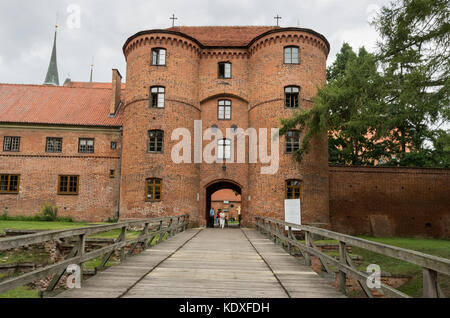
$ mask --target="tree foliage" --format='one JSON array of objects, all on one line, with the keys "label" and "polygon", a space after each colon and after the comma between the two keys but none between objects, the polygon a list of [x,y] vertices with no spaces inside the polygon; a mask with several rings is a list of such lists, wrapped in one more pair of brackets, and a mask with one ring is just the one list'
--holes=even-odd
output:
[{"label": "tree foliage", "polygon": [[281,135],[294,128],[303,130],[304,136],[300,149],[296,153],[296,159],[301,162],[303,154],[308,151],[310,140],[320,134],[328,133],[329,141],[329,158],[332,163],[360,165],[371,165],[378,162],[387,165],[414,166],[449,166],[448,132],[438,129],[444,123],[448,123],[450,118],[449,97],[450,84],[449,80],[450,42],[449,16],[450,0],[404,0],[385,6],[373,23],[381,37],[377,54],[372,54],[361,48],[357,54],[348,44],[344,43],[334,62],[327,70],[327,85],[319,90],[312,110],[302,110],[289,119],[282,120]]}]

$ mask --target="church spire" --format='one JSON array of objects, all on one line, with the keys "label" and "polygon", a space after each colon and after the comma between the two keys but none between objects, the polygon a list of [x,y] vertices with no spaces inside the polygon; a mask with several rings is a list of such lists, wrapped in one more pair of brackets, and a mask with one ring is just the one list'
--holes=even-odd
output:
[{"label": "church spire", "polygon": [[57,30],[58,26],[56,24],[55,31],[54,40],[52,53],[51,58],[46,77],[44,83],[44,85],[52,85],[59,86],[59,80],[57,62],[57,55],[56,44]]}]

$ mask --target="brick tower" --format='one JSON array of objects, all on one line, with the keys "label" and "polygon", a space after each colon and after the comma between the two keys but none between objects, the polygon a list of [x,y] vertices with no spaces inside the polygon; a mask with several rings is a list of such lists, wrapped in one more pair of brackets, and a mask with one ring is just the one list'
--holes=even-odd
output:
[{"label": "brick tower", "polygon": [[[301,165],[295,162],[291,153],[287,152],[285,138],[281,136],[279,146],[279,168],[275,174],[261,174],[261,167],[266,166],[258,159],[256,163],[249,163],[249,137],[240,135],[246,142],[245,163],[194,161],[195,121],[201,121],[201,132],[218,129],[225,135],[227,129],[234,131],[265,128],[269,131],[280,126],[280,118],[288,118],[299,108],[310,108],[318,87],[325,83],[326,66],[329,44],[323,36],[308,28],[252,27],[176,27],[168,29],[142,31],[129,38],[123,48],[127,63],[126,89],[123,110],[123,142],[120,197],[120,218],[138,218],[172,214],[191,213],[191,220],[204,225],[211,202],[211,196],[215,191],[226,188],[234,190],[242,196],[242,215],[244,224],[252,223],[256,214],[284,219],[284,204],[287,180],[296,180],[300,183],[303,223],[329,223],[328,206],[329,195],[327,149],[326,136],[314,141],[311,151]],[[172,132],[178,128],[186,129],[192,135],[191,152],[192,163],[177,163],[172,161],[171,153],[178,140],[171,141]],[[224,140],[222,155],[235,156],[237,139],[227,148]],[[292,86],[297,94],[296,100],[287,93]],[[203,139],[203,150],[212,141]],[[268,141],[270,151],[270,135]]]}]

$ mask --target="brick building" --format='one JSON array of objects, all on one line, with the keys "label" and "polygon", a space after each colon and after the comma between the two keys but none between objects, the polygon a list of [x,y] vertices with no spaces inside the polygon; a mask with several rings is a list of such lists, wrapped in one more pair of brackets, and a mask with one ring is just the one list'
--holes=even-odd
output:
[{"label": "brick building", "polygon": [[228,220],[238,220],[238,216],[240,212],[241,208],[241,196],[234,191],[229,189],[222,189],[212,194],[211,201],[211,205],[217,213],[220,210],[224,212]]},{"label": "brick building", "polygon": [[[252,159],[250,137],[243,131],[280,128],[280,118],[289,118],[296,110],[312,108],[317,88],[325,84],[329,42],[320,34],[310,29],[247,26],[243,27],[180,27],[139,32],[128,39],[122,48],[127,64],[127,77],[124,81],[118,70],[113,70],[112,83],[84,83],[67,81],[59,87],[56,57],[56,33],[51,61],[44,85],[24,85],[0,84],[0,139],[3,143],[0,155],[0,211],[13,215],[38,213],[44,203],[49,202],[59,206],[61,215],[69,215],[78,220],[104,221],[110,218],[140,218],[189,213],[194,224],[205,225],[213,193],[228,188],[241,196],[242,224],[252,224],[255,214],[284,219],[284,199],[301,197],[302,223],[330,227],[330,196],[343,190],[331,185],[326,136],[313,140],[311,150],[300,165],[293,160],[292,152],[298,148],[302,137],[295,131],[279,139],[279,166],[274,174],[260,173],[268,164],[260,150],[256,160]],[[229,128],[236,136],[213,140],[216,145],[216,162],[209,163],[197,157],[196,147],[206,150],[212,141],[201,137],[208,131],[225,132]],[[182,149],[183,162],[173,161],[173,153],[182,138],[176,132],[180,129],[192,137],[188,147]],[[245,162],[238,163],[237,145],[240,137],[245,143]],[[271,135],[265,140],[258,134],[259,142],[267,141],[269,153],[274,154],[276,149],[270,147]],[[333,211],[339,211],[340,202],[333,200]],[[339,227],[346,227],[344,219]],[[448,200],[441,206],[448,207]]]}]

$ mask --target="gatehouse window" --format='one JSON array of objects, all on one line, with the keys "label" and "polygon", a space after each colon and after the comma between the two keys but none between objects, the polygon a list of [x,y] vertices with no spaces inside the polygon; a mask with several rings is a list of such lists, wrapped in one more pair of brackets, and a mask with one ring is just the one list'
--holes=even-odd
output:
[{"label": "gatehouse window", "polygon": [[166,64],[166,49],[160,48],[156,48],[152,49],[152,65],[157,66],[165,66]]},{"label": "gatehouse window", "polygon": [[94,153],[94,139],[92,138],[80,138],[79,141],[79,153]]},{"label": "gatehouse window", "polygon": [[218,105],[218,119],[221,120],[231,120],[231,100],[219,100]]},{"label": "gatehouse window", "polygon": [[46,142],[46,152],[53,153],[61,153],[62,151],[62,143],[63,139],[61,138],[47,137]]},{"label": "gatehouse window", "polygon": [[289,87],[285,87],[285,107],[290,108],[298,108],[299,106],[299,96],[300,88],[297,86],[287,86]]},{"label": "gatehouse window", "polygon": [[285,136],[286,140],[286,153],[292,153],[300,149],[300,132],[295,130],[291,131],[288,131]]},{"label": "gatehouse window", "polygon": [[149,132],[149,152],[157,153],[161,153],[163,152],[163,148],[164,132],[160,130],[152,130],[150,131]]},{"label": "gatehouse window", "polygon": [[220,62],[218,65],[218,78],[223,79],[227,79],[231,78],[231,63],[227,62]]},{"label": "gatehouse window", "polygon": [[300,199],[301,197],[301,181],[299,180],[287,180],[286,183],[286,199]]},{"label": "gatehouse window", "polygon": [[13,175],[3,174],[1,175],[0,176],[0,193],[5,194],[16,194],[20,191],[19,190],[20,175]]},{"label": "gatehouse window", "polygon": [[222,139],[218,141],[218,159],[224,160],[228,160],[231,159],[231,140],[227,139]]},{"label": "gatehouse window", "polygon": [[146,180],[146,201],[152,202],[156,201],[160,201],[162,198],[162,180],[157,178],[151,178]]},{"label": "gatehouse window", "polygon": [[74,176],[65,175],[62,175],[58,176],[58,194],[65,195],[75,195],[79,193],[79,176],[73,175]]},{"label": "gatehouse window", "polygon": [[16,137],[6,136],[4,138],[3,151],[8,152],[19,152],[20,142],[20,137]]},{"label": "gatehouse window", "polygon": [[163,87],[157,86],[153,86],[155,87],[151,87],[151,107],[154,108],[164,108],[165,106],[165,88]]},{"label": "gatehouse window", "polygon": [[289,46],[284,48],[284,63],[287,64],[299,64],[299,47],[295,46]]}]

